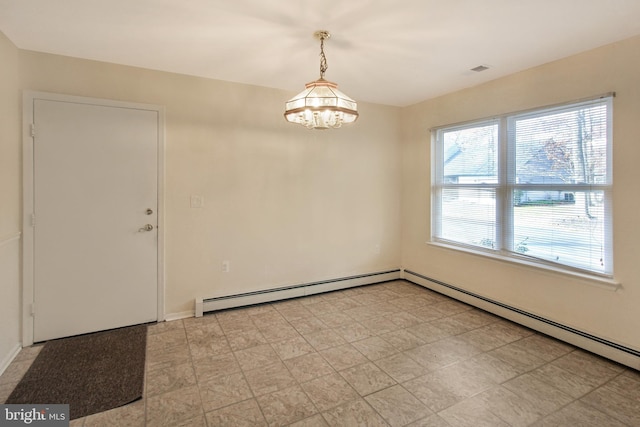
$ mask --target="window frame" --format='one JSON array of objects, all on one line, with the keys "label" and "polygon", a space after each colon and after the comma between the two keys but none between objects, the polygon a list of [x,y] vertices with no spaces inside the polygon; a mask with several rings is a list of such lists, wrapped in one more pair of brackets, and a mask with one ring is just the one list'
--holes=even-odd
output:
[{"label": "window frame", "polygon": [[[613,172],[612,165],[613,141],[612,137],[613,119],[613,100],[616,94],[612,93],[575,101],[504,114],[492,117],[431,128],[431,228],[429,244],[517,263],[541,268],[593,280],[608,287],[620,285],[613,279]],[[521,184],[516,182],[516,161],[515,123],[519,120],[554,114],[561,111],[575,110],[597,104],[605,104],[607,125],[606,164],[606,179],[603,183]],[[514,247],[514,228],[515,214],[514,195],[516,190],[559,190],[566,192],[602,191],[606,216],[604,220],[604,268],[602,272],[555,262],[517,252]],[[444,182],[445,145],[442,136],[445,132],[449,132],[480,127],[489,125],[497,125],[498,141],[497,183],[458,183]],[[495,216],[494,220],[496,249],[463,243],[439,237],[442,233],[442,193],[447,189],[471,189],[495,191]]]}]

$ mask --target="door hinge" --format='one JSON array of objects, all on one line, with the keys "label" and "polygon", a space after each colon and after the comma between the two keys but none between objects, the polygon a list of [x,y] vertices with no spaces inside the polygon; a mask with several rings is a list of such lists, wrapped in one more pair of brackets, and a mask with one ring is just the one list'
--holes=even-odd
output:
[{"label": "door hinge", "polygon": [[35,303],[31,303],[30,306],[30,310],[31,316],[34,316],[35,314]]},{"label": "door hinge", "polygon": [[33,228],[36,224],[36,217],[35,213],[32,213],[31,216],[31,225]]},{"label": "door hinge", "polygon": [[35,137],[36,135],[35,124],[33,123],[31,124],[30,125],[30,135],[31,137]]}]

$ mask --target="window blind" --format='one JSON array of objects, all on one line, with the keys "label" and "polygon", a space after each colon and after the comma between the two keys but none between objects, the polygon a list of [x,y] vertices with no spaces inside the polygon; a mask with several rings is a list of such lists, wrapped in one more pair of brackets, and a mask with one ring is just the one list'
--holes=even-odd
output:
[{"label": "window blind", "polygon": [[609,276],[613,275],[612,236],[611,112],[613,99],[609,96],[557,107],[545,108],[462,125],[439,128],[434,133],[434,143],[432,191],[432,240],[492,252],[509,257],[522,257],[536,262],[547,263]]}]

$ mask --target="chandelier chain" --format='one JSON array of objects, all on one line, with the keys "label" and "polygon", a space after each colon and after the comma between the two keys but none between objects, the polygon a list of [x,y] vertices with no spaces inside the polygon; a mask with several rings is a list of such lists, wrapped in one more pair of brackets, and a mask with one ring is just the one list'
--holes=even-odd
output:
[{"label": "chandelier chain", "polygon": [[328,67],[326,57],[324,51],[324,41],[326,37],[324,35],[320,36],[320,38],[321,43],[320,44],[321,49],[320,50],[320,55],[321,59],[320,64],[320,78],[323,79],[326,71]]}]

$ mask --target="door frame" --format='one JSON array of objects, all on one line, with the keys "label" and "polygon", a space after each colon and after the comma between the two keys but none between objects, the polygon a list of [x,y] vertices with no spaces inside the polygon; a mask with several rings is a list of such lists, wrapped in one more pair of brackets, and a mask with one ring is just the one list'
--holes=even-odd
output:
[{"label": "door frame", "polygon": [[164,256],[164,192],[165,170],[165,110],[163,106],[60,94],[36,91],[24,90],[23,96],[22,138],[23,142],[23,204],[22,227],[23,232],[22,263],[22,347],[31,346],[34,340],[34,260],[34,226],[32,222],[34,207],[34,147],[32,131],[32,126],[34,115],[34,100],[40,100],[67,102],[112,107],[153,111],[158,113],[158,138],[157,193],[158,209],[157,246],[157,307],[158,321],[165,321],[165,279]]}]

